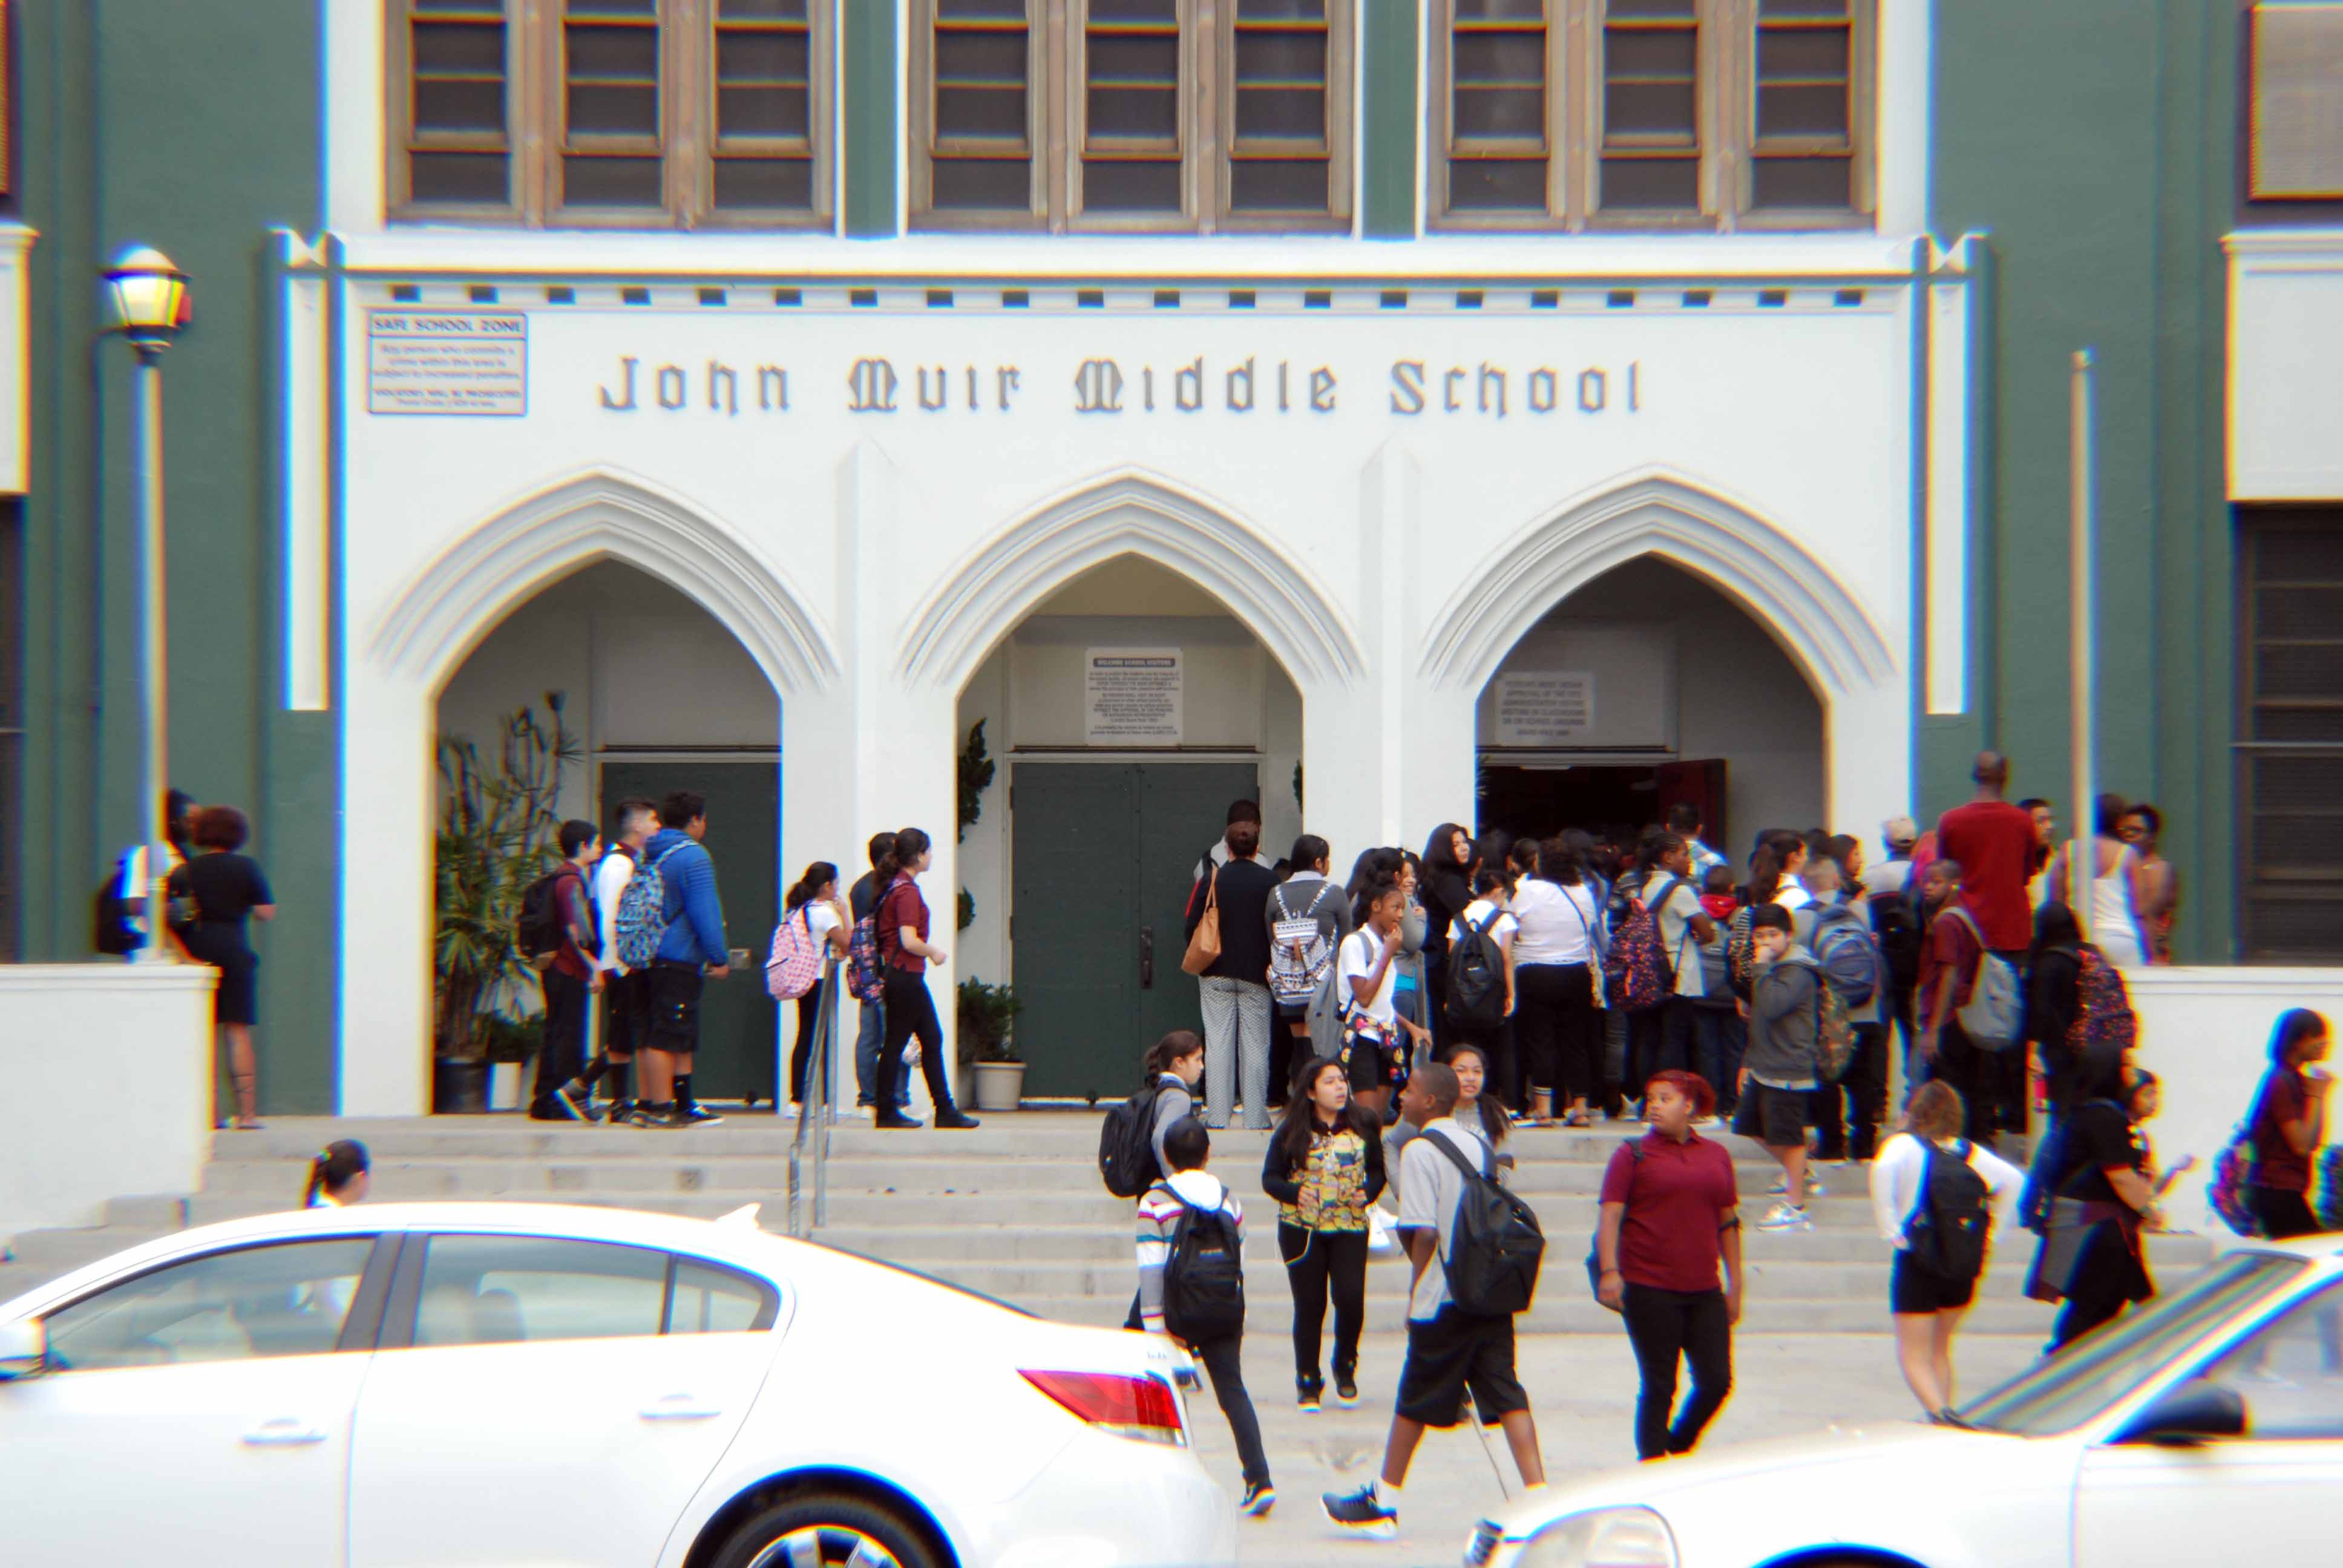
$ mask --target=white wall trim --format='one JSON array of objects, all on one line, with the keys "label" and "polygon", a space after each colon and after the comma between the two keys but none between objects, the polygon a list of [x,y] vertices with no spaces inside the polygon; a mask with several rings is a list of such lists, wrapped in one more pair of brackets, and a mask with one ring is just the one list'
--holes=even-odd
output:
[{"label": "white wall trim", "polygon": [[1803,545],[1745,507],[1664,472],[1649,471],[1614,482],[1532,523],[1500,548],[1441,610],[1424,644],[1421,670],[1434,685],[1478,692],[1523,636],[1559,603],[1607,570],[1638,556],[1652,554],[1690,570],[1735,599],[1784,646],[1825,699],[1891,679],[1897,663],[1871,615]]},{"label": "white wall trim", "polygon": [[1300,564],[1272,543],[1269,530],[1160,477],[1127,468],[1096,478],[1027,513],[941,573],[941,586],[914,611],[903,633],[899,669],[909,682],[930,681],[957,692],[998,642],[1047,597],[1084,570],[1123,554],[1136,555],[1185,576],[1217,597],[1262,639],[1298,687],[1351,685],[1363,678],[1367,663],[1357,637],[1333,598]]},{"label": "white wall trim", "polygon": [[827,685],[841,669],[832,644],[785,574],[738,534],[710,520],[703,510],[642,480],[598,470],[558,482],[499,511],[435,558],[394,596],[368,645],[368,655],[396,675],[434,692],[510,610],[551,583],[598,559],[619,559],[667,582],[703,606],[739,639],[782,697]]}]

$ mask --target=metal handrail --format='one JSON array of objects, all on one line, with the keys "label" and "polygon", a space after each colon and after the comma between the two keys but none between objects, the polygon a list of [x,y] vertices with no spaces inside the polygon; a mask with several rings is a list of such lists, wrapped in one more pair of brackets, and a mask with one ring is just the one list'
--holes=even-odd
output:
[{"label": "metal handrail", "polygon": [[[835,1114],[831,1064],[838,1060],[840,1023],[840,994],[844,988],[845,972],[840,961],[832,957],[825,962],[821,980],[822,998],[817,1018],[813,1045],[807,1065],[806,1088],[788,1158],[788,1234],[803,1239],[828,1222],[827,1164]],[[800,1201],[801,1168],[810,1148],[812,1191],[809,1224]],[[777,1060],[776,1083],[782,1081],[783,1064]]]}]

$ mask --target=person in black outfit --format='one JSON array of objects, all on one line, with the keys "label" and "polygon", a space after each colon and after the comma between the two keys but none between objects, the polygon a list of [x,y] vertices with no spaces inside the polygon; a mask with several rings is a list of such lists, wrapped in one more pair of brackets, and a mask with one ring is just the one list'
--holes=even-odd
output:
[{"label": "person in black outfit", "polygon": [[2053,1354],[2121,1312],[2127,1305],[2153,1298],[2155,1288],[2146,1264],[2141,1231],[2164,1225],[2146,1142],[2130,1112],[2130,1075],[2119,1050],[2101,1049],[2082,1065],[2082,1097],[2065,1121],[2051,1214],[2029,1283],[2029,1293],[2041,1300],[2065,1300],[2050,1348]]},{"label": "person in black outfit", "polygon": [[2045,1075],[2052,1123],[2064,1119],[2077,1094],[2081,1064],[2068,1048],[2068,1035],[2080,1012],[2079,982],[2083,942],[2078,924],[2066,903],[2052,900],[2036,910],[2035,938],[2026,960],[2023,1035],[2036,1050]]},{"label": "person in black outfit", "polygon": [[1435,1052],[1446,1044],[1445,985],[1451,925],[1473,899],[1473,879],[1476,852],[1471,834],[1458,823],[1446,822],[1433,829],[1422,855],[1418,898],[1424,912],[1426,930],[1423,950],[1425,998],[1424,1020],[1432,1034]]},{"label": "person in black outfit", "polygon": [[214,806],[198,812],[194,829],[195,858],[172,871],[166,884],[171,925],[189,956],[221,971],[214,1000],[216,1025],[224,1048],[236,1103],[235,1128],[256,1131],[256,1063],[251,1029],[256,1020],[256,977],[258,959],[247,938],[247,918],[269,920],[277,913],[273,895],[257,863],[238,852],[249,838],[249,820],[233,807]]}]

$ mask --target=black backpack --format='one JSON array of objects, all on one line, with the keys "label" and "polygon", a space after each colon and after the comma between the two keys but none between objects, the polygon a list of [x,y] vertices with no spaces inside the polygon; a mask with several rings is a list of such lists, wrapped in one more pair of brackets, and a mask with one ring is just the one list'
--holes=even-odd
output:
[{"label": "black backpack", "polygon": [[562,868],[533,880],[523,891],[516,928],[517,947],[526,959],[558,951],[562,944],[562,926],[556,890],[559,879],[576,872]]},{"label": "black backpack", "polygon": [[1987,1184],[1968,1162],[1969,1143],[1964,1140],[1954,1152],[1930,1141],[1924,1141],[1928,1154],[1918,1202],[1905,1229],[1908,1248],[1916,1262],[1936,1276],[1956,1282],[1974,1282],[1983,1271],[1990,1223]]},{"label": "black backpack", "polygon": [[1463,1029],[1490,1029],[1502,1023],[1505,1016],[1504,952],[1488,932],[1505,911],[1493,910],[1479,925],[1467,926],[1464,939],[1451,941],[1446,974],[1446,1014],[1451,1025]]},{"label": "black backpack", "polygon": [[1202,1209],[1190,1202],[1167,1185],[1163,1189],[1180,1201],[1183,1211],[1172,1237],[1162,1279],[1163,1321],[1167,1332],[1192,1345],[1236,1336],[1242,1332],[1245,1312],[1242,1241],[1233,1218],[1222,1209]]},{"label": "black backpack", "polygon": [[1534,1298],[1545,1243],[1536,1215],[1530,1206],[1467,1161],[1446,1138],[1427,1132],[1423,1138],[1436,1146],[1468,1178],[1458,1206],[1444,1270],[1450,1297],[1460,1310],[1472,1316],[1510,1316],[1528,1309]]},{"label": "black backpack", "polygon": [[1136,1199],[1162,1176],[1154,1155],[1152,1133],[1160,1085],[1151,1083],[1108,1110],[1101,1130],[1098,1165],[1108,1191],[1118,1198]]},{"label": "black backpack", "polygon": [[99,953],[118,956],[130,955],[145,944],[143,935],[132,922],[122,890],[133,851],[127,851],[116,860],[113,874],[96,890],[93,908],[93,948]]},{"label": "black backpack", "polygon": [[1917,983],[1924,933],[1908,877],[1906,887],[1893,893],[1874,895],[1870,901],[1871,920],[1877,945],[1890,979],[1899,994],[1909,990]]}]

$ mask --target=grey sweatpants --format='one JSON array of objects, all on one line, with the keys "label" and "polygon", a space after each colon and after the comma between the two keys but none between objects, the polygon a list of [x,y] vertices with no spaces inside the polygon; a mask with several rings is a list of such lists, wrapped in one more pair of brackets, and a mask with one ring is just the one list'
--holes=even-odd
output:
[{"label": "grey sweatpants", "polygon": [[1272,1125],[1268,1112],[1270,1039],[1274,1015],[1267,985],[1236,979],[1205,976],[1200,980],[1201,1002],[1206,1045],[1206,1125],[1216,1129],[1228,1126],[1237,1101],[1241,1083],[1248,1129],[1264,1130]]}]

